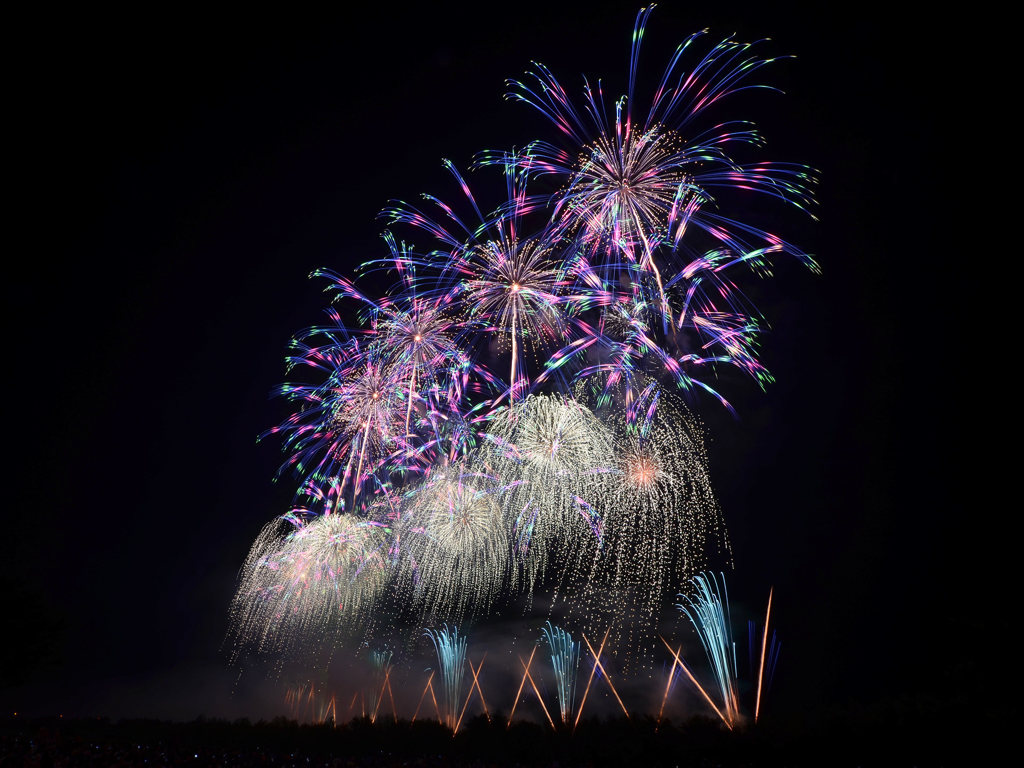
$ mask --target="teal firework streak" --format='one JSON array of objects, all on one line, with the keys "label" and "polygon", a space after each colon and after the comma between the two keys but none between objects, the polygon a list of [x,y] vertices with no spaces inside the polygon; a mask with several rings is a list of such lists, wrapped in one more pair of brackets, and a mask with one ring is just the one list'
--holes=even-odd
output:
[{"label": "teal firework streak", "polygon": [[467,637],[459,637],[457,628],[445,626],[438,630],[426,629],[425,634],[433,643],[439,662],[442,684],[443,714],[446,724],[454,730],[458,721],[466,658]]},{"label": "teal firework streak", "polygon": [[676,606],[689,618],[702,642],[722,698],[726,720],[731,723],[738,717],[736,650],[732,635],[729,603],[724,574],[720,574],[722,588],[713,574],[700,572],[689,581],[694,593],[680,596],[684,602]]},{"label": "teal firework streak", "polygon": [[580,656],[580,642],[573,640],[569,632],[547,621],[542,631],[551,651],[551,660],[556,682],[561,716],[563,723],[568,723],[574,707],[575,689]]}]

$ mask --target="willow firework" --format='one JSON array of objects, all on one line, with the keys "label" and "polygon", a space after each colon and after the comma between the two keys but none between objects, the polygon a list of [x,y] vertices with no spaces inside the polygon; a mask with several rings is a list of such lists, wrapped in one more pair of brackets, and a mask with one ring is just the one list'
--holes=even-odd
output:
[{"label": "willow firework", "polygon": [[468,470],[463,462],[449,467],[439,468],[421,485],[408,494],[403,505],[401,528],[404,544],[402,558],[402,578],[410,592],[410,601],[423,615],[442,620],[460,620],[467,614],[476,615],[486,612],[514,575],[510,570],[510,543],[501,508],[501,489],[492,477]]},{"label": "willow firework", "polygon": [[381,528],[349,514],[326,514],[304,521],[293,517],[272,522],[261,532],[245,563],[233,607],[234,623],[239,649],[252,646],[265,651],[325,645],[359,627],[374,607],[389,579],[385,554],[386,541]]},{"label": "willow firework", "polygon": [[494,416],[484,435],[480,461],[490,468],[507,489],[502,495],[506,524],[513,533],[515,549],[527,583],[532,587],[544,574],[550,559],[554,558],[564,566],[562,575],[569,580],[577,578],[574,567],[589,559],[601,541],[600,521],[587,501],[607,469],[612,456],[610,433],[588,408],[573,399],[556,395],[533,395]]}]

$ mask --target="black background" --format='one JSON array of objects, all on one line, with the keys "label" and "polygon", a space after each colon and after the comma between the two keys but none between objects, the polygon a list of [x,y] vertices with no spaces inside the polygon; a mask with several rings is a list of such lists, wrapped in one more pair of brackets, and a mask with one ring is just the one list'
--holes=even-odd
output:
[{"label": "black background", "polygon": [[[288,506],[290,487],[270,481],[280,459],[278,444],[254,439],[286,413],[267,393],[284,378],[283,355],[290,334],[317,321],[327,298],[307,275],[321,265],[343,272],[384,253],[376,214],[391,198],[455,193],[439,161],[446,156],[464,168],[478,149],[511,147],[550,132],[527,107],[502,100],[504,78],[520,76],[531,60],[544,61],[575,96],[585,73],[623,90],[636,5],[527,3],[488,8],[447,5],[407,11],[383,3],[326,15],[311,12],[80,11],[24,21],[10,30],[22,45],[9,95],[12,225],[5,266],[8,431],[3,696],[8,710],[187,717],[241,712],[221,648],[236,572],[261,525]],[[964,404],[960,254],[950,238],[956,212],[945,133],[957,54],[943,18],[893,16],[882,8],[666,2],[651,17],[641,56],[641,82],[657,78],[675,44],[698,28],[747,40],[770,37],[764,52],[797,57],[774,64],[761,77],[787,92],[737,97],[730,115],[758,119],[773,159],[807,163],[821,169],[819,223],[789,211],[779,229],[818,257],[823,275],[781,262],[773,279],[750,287],[773,330],[764,340],[764,360],[778,380],[763,393],[746,380],[727,382],[738,420],[704,400],[714,481],[733,542],[737,570],[729,579],[733,598],[757,608],[773,585],[784,652],[777,694],[787,708],[962,700],[965,706],[998,706],[983,672],[1007,632],[1000,592],[1008,568],[965,432],[980,407]]]}]

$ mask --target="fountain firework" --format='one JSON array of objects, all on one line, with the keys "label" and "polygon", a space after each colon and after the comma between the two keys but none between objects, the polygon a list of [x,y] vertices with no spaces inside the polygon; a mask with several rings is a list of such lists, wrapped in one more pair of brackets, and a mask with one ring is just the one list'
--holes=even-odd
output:
[{"label": "fountain firework", "polygon": [[425,634],[433,643],[439,664],[442,692],[442,711],[445,724],[454,731],[457,727],[460,715],[460,704],[462,700],[462,690],[466,659],[467,637],[459,637],[457,628],[445,626],[438,630],[426,629]]},{"label": "fountain firework", "polygon": [[682,596],[683,602],[677,606],[691,622],[696,630],[705,651],[721,697],[725,719],[731,724],[735,722],[738,716],[736,647],[732,637],[730,609],[724,575],[721,575],[721,589],[715,575],[702,573],[694,576],[690,581],[693,592]]},{"label": "fountain firework", "polygon": [[549,646],[553,671],[555,677],[562,722],[568,724],[574,707],[576,680],[580,657],[580,641],[574,641],[568,631],[552,624],[549,620],[541,630]]}]

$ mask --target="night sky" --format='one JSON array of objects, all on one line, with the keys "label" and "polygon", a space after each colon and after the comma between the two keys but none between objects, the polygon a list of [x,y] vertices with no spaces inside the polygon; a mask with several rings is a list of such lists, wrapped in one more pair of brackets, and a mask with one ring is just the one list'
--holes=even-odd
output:
[{"label": "night sky", "polygon": [[[284,378],[283,354],[290,334],[319,321],[327,297],[308,273],[321,266],[348,274],[360,261],[385,255],[377,213],[392,198],[455,194],[440,158],[465,166],[479,149],[511,147],[551,132],[528,107],[503,101],[504,81],[542,60],[576,96],[584,74],[605,79],[614,94],[624,88],[635,5],[524,2],[482,13],[469,7],[407,12],[383,3],[336,15],[111,14],[78,12],[24,26],[32,50],[14,84],[14,232],[5,266],[8,430],[2,698],[6,711],[172,717],[236,716],[256,706],[229,693],[234,676],[221,647],[237,571],[260,527],[289,506],[290,483],[272,483],[281,444],[255,438],[287,413],[268,393]],[[777,685],[778,706],[796,711],[826,703],[866,707],[942,699],[994,705],[979,672],[1008,630],[998,592],[1008,565],[968,465],[965,429],[981,405],[965,406],[955,307],[962,289],[946,234],[951,223],[939,130],[950,107],[942,82],[953,65],[939,55],[945,37],[934,18],[891,18],[851,5],[847,14],[766,3],[665,3],[653,13],[641,57],[641,81],[657,78],[675,44],[701,27],[742,40],[771,37],[764,52],[796,55],[761,72],[788,93],[735,98],[730,115],[759,121],[771,159],[806,163],[821,169],[819,223],[788,210],[778,228],[820,261],[822,276],[782,260],[773,279],[748,286],[772,329],[763,342],[763,360],[778,380],[765,391],[738,377],[721,382],[738,419],[706,399],[698,403],[709,432],[711,474],[733,542],[736,570],[728,576],[733,600],[759,610],[773,585],[783,652]]]}]

